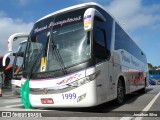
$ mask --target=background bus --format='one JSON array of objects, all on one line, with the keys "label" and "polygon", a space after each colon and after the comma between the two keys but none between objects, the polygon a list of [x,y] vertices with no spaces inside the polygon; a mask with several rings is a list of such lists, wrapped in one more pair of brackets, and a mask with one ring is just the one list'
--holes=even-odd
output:
[{"label": "background bus", "polygon": [[12,55],[14,55],[13,69],[12,72],[12,78],[11,82],[12,86],[12,90],[14,94],[18,94],[20,93],[21,81],[22,74],[23,64],[23,59],[27,43],[27,40],[26,40],[22,42],[21,42],[18,47],[18,51]]},{"label": "background bus", "polygon": [[149,70],[149,79],[153,79],[160,80],[160,70]]},{"label": "background bus", "polygon": [[86,3],[67,8],[50,14],[42,18],[35,23],[28,39],[24,61],[22,84],[25,82],[27,77],[29,77],[30,88],[29,101],[32,107],[86,107],[98,105],[114,99],[119,104],[124,103],[125,95],[138,90],[141,92],[145,92],[147,73],[147,62],[145,54],[143,52],[113,18],[107,13],[103,7],[95,3]]},{"label": "background bus", "polygon": [[[160,69],[156,69],[158,70],[149,70],[149,82],[153,85],[160,84]],[[153,82],[150,82],[151,81]]]}]

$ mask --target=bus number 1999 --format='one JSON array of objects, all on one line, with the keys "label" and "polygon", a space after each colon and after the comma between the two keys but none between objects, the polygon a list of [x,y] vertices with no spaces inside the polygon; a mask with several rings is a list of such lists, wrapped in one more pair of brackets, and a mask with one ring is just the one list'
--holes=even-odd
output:
[{"label": "bus number 1999", "polygon": [[62,94],[63,99],[76,99],[76,94],[74,93],[64,93],[66,94]]}]

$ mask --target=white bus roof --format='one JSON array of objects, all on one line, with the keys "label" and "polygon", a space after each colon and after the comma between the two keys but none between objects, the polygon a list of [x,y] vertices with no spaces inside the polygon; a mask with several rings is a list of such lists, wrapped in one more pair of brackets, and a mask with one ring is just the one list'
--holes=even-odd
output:
[{"label": "white bus roof", "polygon": [[71,10],[82,7],[90,5],[94,5],[98,6],[106,11],[103,7],[103,6],[100,5],[94,2],[88,2],[90,3],[85,3],[77,5],[76,5],[62,9],[55,12],[49,14],[43,17],[36,22],[36,23],[44,19],[57,14],[63,12]]},{"label": "white bus roof", "polygon": [[[36,23],[42,20],[50,17],[57,14],[67,11],[82,7],[92,5],[98,6],[99,7],[106,11],[117,23],[117,25],[118,23],[121,27],[126,33],[129,37],[131,37],[126,30],[123,29],[123,28],[119,23],[113,16],[110,12],[109,14],[106,9],[102,6],[101,5],[94,2],[87,2],[89,3],[85,3],[76,5],[62,9],[55,12],[49,14],[41,18],[37,21],[36,22]],[[144,54],[145,54],[141,49],[140,49],[143,53]],[[135,44],[139,47],[136,43]],[[132,40],[135,42],[133,39]]]}]

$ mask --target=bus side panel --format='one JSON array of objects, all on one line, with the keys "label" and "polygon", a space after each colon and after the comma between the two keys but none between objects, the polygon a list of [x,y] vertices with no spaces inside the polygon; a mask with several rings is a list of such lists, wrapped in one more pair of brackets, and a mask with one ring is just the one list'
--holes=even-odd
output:
[{"label": "bus side panel", "polygon": [[119,77],[121,73],[121,71],[120,58],[119,54],[115,53],[117,52],[112,51],[112,54],[110,63],[110,67],[109,68],[111,71],[110,82],[109,80],[110,84],[110,87],[109,85],[110,89],[110,93],[111,95],[110,99],[112,100],[116,98],[117,96],[117,85]]},{"label": "bus side panel", "polygon": [[121,49],[122,50],[116,50],[117,53],[121,56],[120,61],[120,63],[122,68],[122,72],[125,77],[126,81],[126,93],[134,92],[135,91],[140,89],[144,87],[145,83],[146,75],[144,65],[144,63],[143,63],[132,55],[126,51]]},{"label": "bus side panel", "polygon": [[109,74],[108,67],[108,62],[106,61],[107,62],[98,63],[100,64],[96,65],[96,71],[98,74],[96,78],[96,85],[97,91],[96,89],[97,93],[97,100],[98,104],[99,104],[109,101],[110,96],[109,89],[109,81],[108,72]]}]

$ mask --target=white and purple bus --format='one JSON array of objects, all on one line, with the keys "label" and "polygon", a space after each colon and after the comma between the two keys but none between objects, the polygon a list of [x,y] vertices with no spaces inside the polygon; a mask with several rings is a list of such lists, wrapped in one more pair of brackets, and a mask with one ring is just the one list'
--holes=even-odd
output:
[{"label": "white and purple bus", "polygon": [[[29,96],[30,102],[33,107],[87,107],[99,105],[108,101],[115,100],[118,104],[122,104],[125,99],[125,95],[138,90],[141,92],[145,92],[147,75],[147,62],[145,54],[143,52],[107,11],[101,6],[92,2],[69,7],[50,14],[42,18],[35,23],[28,37],[27,47],[24,58],[23,78],[21,80],[23,85],[28,75],[30,78],[30,92]],[[10,42],[8,46],[11,46]]]}]

